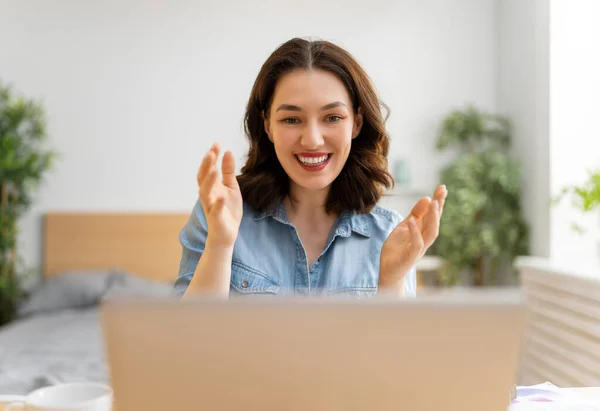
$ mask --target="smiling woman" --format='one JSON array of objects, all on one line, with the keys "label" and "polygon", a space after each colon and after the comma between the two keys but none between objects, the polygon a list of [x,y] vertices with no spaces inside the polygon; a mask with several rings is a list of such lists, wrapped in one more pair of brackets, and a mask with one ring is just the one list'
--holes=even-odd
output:
[{"label": "smiling woman", "polygon": [[309,41],[295,38],[279,46],[263,65],[254,84],[246,109],[245,128],[250,144],[248,159],[239,176],[234,176],[235,166],[232,154],[227,152],[223,155],[220,178],[218,170],[219,147],[215,144],[206,155],[198,172],[199,198],[180,236],[183,252],[176,287],[187,296],[202,292],[226,297],[254,294],[309,296],[348,295],[358,297],[371,297],[382,291],[403,295],[415,295],[415,265],[437,236],[446,189],[440,186],[431,198],[421,198],[405,221],[397,213],[377,205],[385,189],[391,187],[393,180],[388,170],[389,137],[385,127],[384,105],[379,99],[369,78],[357,61],[345,50],[327,41]]},{"label": "smiling woman", "polygon": [[[355,113],[349,96],[342,82],[333,74],[325,70],[295,70],[282,77],[276,86],[271,107],[264,120],[265,132],[273,145],[277,158],[290,180],[290,193],[292,199],[297,198],[301,190],[320,190],[333,184],[348,160],[352,140],[358,136],[363,122],[360,110]],[[379,163],[382,167],[382,177],[381,186],[387,187],[391,186],[391,178],[385,168],[385,155],[382,153]],[[321,191],[321,201],[335,208],[335,200],[330,198],[330,192]],[[285,104],[291,100],[294,104]],[[340,203],[345,202],[342,196]],[[308,174],[304,171],[314,172]]]},{"label": "smiling woman", "polygon": [[[323,106],[315,113],[318,118],[317,122],[321,121],[322,116],[324,125],[330,127],[337,126],[337,130],[334,128],[330,128],[332,134],[336,133],[340,135],[340,130],[343,131],[339,126],[348,116],[348,106],[340,100]],[[284,125],[295,126],[288,134],[292,141],[298,133],[297,127],[303,125],[301,115],[306,116],[307,112],[298,105],[282,104],[276,110],[276,117],[284,117],[275,121]],[[304,151],[293,154],[303,168],[309,171],[319,171],[324,169],[329,164],[334,152]],[[293,82],[292,73],[282,80],[279,90],[284,89],[286,82]],[[321,137],[319,137],[321,131],[317,130],[316,141],[311,142],[314,149],[318,149]],[[265,128],[272,142],[272,134],[270,122],[266,120]],[[301,72],[302,74],[320,76],[327,75],[327,72]],[[311,131],[306,133],[302,133],[308,140],[311,136]],[[304,81],[308,86],[310,86],[311,81]],[[339,115],[346,112],[346,115]],[[301,79],[298,83],[303,83]]]},{"label": "smiling woman", "polygon": [[[383,190],[392,186],[393,179],[387,168],[387,156],[389,148],[389,136],[385,127],[385,116],[389,109],[379,98],[366,72],[347,51],[329,42],[293,39],[278,47],[262,66],[254,85],[248,104],[246,115],[246,131],[251,143],[248,160],[239,179],[244,199],[261,211],[275,205],[294,192],[294,184],[309,177],[313,188],[331,187],[323,200],[327,211],[353,210],[361,213],[370,211],[380,198]],[[329,161],[319,174],[298,173],[298,161],[289,161],[291,156],[319,154],[322,148],[331,149]],[[361,138],[354,140],[360,134]]]}]

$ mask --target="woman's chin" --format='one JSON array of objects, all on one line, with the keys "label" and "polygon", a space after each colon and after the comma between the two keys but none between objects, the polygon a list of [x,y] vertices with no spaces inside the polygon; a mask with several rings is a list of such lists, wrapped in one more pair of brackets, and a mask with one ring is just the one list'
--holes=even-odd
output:
[{"label": "woman's chin", "polygon": [[310,191],[320,191],[329,189],[334,179],[326,178],[313,178],[311,179],[292,179],[295,184],[300,188]]}]

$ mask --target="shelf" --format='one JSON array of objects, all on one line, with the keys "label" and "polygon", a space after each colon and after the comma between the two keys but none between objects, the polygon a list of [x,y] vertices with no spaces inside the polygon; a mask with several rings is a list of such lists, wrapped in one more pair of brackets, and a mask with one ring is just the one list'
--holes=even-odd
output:
[{"label": "shelf", "polygon": [[417,271],[438,271],[440,268],[443,260],[439,257],[426,255],[419,260],[416,265]]},{"label": "shelf", "polygon": [[399,197],[403,197],[420,198],[425,196],[429,196],[433,195],[427,190],[421,188],[406,186],[398,186],[390,190],[388,190],[383,194],[386,196]]}]

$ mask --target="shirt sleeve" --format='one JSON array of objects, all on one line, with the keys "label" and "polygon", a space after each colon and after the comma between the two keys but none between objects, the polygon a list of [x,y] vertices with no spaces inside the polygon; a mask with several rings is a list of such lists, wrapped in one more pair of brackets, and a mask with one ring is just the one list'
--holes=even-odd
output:
[{"label": "shirt sleeve", "polygon": [[179,236],[179,240],[182,247],[182,253],[178,275],[174,286],[176,294],[183,295],[187,288],[193,276],[201,256],[204,250],[208,233],[208,225],[200,201],[197,200],[189,219],[181,231]]}]

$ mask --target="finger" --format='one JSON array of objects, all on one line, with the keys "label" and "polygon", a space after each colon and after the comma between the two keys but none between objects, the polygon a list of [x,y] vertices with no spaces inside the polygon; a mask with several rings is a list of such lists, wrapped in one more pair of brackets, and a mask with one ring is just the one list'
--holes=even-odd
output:
[{"label": "finger", "polygon": [[434,199],[437,199],[439,202],[440,207],[439,208],[440,212],[440,216],[443,210],[444,203],[448,193],[447,189],[445,185],[442,185],[438,186],[434,194]]},{"label": "finger", "polygon": [[424,224],[422,235],[424,243],[424,247],[427,248],[431,246],[431,245],[439,235],[440,215],[440,204],[437,199],[432,201],[432,204],[429,211],[424,219],[425,223]]},{"label": "finger", "polygon": [[214,152],[216,158],[218,158],[220,152],[220,148],[219,144],[215,142],[212,146],[211,145],[210,151]]},{"label": "finger", "polygon": [[222,161],[222,168],[223,184],[228,187],[233,189],[238,187],[238,183],[235,174],[235,160],[233,155],[230,151],[226,151],[224,155]]},{"label": "finger", "polygon": [[200,199],[204,208],[208,210],[212,205],[216,198],[217,193],[216,187],[218,180],[219,175],[216,167],[212,167],[212,168],[200,186]]},{"label": "finger", "polygon": [[446,191],[445,185],[439,185],[434,192],[433,200],[434,199],[441,200],[443,197]]},{"label": "finger", "polygon": [[202,185],[204,180],[214,165],[216,161],[216,155],[212,147],[207,153],[204,158],[199,169],[197,176],[198,185]]},{"label": "finger", "polygon": [[435,213],[435,208],[437,203],[439,207],[439,201],[435,198],[429,205],[427,211],[423,217],[422,222],[422,227],[421,225],[422,234],[428,228],[435,219],[436,218]]},{"label": "finger", "polygon": [[420,221],[427,211],[432,200],[428,197],[424,197],[419,200],[415,205],[411,211],[407,219],[410,219],[412,217],[417,221],[415,222],[419,222]]},{"label": "finger", "polygon": [[410,257],[411,261],[411,264],[419,258],[420,258],[424,248],[424,244],[422,235],[419,229],[415,220],[413,219],[409,219],[409,229],[411,240],[411,246],[409,252]]}]

